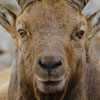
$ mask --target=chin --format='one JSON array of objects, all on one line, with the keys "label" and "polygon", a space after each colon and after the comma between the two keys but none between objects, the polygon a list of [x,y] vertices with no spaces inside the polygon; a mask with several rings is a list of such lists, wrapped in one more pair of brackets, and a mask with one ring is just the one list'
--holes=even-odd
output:
[{"label": "chin", "polygon": [[62,91],[64,89],[66,81],[66,78],[63,79],[58,81],[42,81],[36,80],[37,86],[40,91],[47,94],[52,93],[54,93]]}]

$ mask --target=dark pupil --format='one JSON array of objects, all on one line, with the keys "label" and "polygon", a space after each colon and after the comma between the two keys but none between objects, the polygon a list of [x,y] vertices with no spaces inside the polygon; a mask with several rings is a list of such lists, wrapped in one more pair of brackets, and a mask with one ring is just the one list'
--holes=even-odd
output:
[{"label": "dark pupil", "polygon": [[84,33],[83,29],[82,31],[81,29],[79,32],[80,35],[83,35]]},{"label": "dark pupil", "polygon": [[84,33],[84,32],[85,31],[81,30],[76,34],[79,38],[83,38],[82,37]]},{"label": "dark pupil", "polygon": [[22,32],[19,34],[23,36],[24,34],[24,32]]}]

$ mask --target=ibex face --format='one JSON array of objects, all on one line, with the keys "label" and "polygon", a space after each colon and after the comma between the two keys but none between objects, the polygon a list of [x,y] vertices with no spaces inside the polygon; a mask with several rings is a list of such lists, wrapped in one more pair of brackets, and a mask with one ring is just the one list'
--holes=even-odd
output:
[{"label": "ibex face", "polygon": [[[85,46],[84,48],[84,43],[82,43],[84,39],[79,36],[80,35],[86,32],[87,26],[86,20],[85,17],[72,7],[70,6],[69,2],[63,3],[59,2],[55,4],[50,5],[43,2],[39,2],[35,3],[32,3],[28,5],[18,17],[16,22],[16,26],[18,33],[18,42],[20,50],[19,51],[20,55],[19,59],[22,60],[21,66],[22,70],[25,69],[25,74],[27,74],[27,79],[29,79],[29,77],[34,77],[34,78],[39,89],[44,92],[53,92],[62,90],[64,88],[65,84],[69,82],[70,78],[74,77],[77,69],[77,65],[78,63],[82,58],[83,53]],[[25,36],[20,37],[20,31],[25,31]],[[34,79],[29,81],[34,82]],[[30,76],[30,72],[31,74],[33,76]],[[31,70],[28,72],[26,71]]]},{"label": "ibex face", "polygon": [[[91,32],[91,36],[92,36],[92,32],[97,32],[98,30],[97,25],[98,27],[99,23],[95,23],[95,25],[92,24],[93,17],[97,15],[97,21],[98,19],[99,13],[92,16],[91,18],[87,19],[86,18],[82,13],[80,13],[83,8],[87,2],[79,0],[62,1],[58,0],[40,0],[42,1],[31,2],[27,3],[27,4],[17,18],[16,19],[12,13],[10,13],[11,21],[13,22],[4,21],[8,23],[8,27],[4,24],[6,23],[0,22],[9,32],[16,34],[12,34],[13,38],[15,38],[16,43],[18,51],[18,63],[17,61],[18,69],[18,73],[20,73],[20,76],[23,81],[27,84],[32,87],[36,90],[39,89],[39,91],[46,93],[52,93],[61,91],[69,86],[73,84],[71,81],[77,82],[81,77],[84,73],[85,66],[86,60],[86,54],[88,50],[88,36],[89,36],[88,32]],[[0,18],[4,17],[7,20],[4,15],[0,16]],[[7,10],[4,12],[10,11],[5,8],[2,9]],[[91,22],[91,24],[88,23]],[[95,29],[92,28],[94,27]]]}]

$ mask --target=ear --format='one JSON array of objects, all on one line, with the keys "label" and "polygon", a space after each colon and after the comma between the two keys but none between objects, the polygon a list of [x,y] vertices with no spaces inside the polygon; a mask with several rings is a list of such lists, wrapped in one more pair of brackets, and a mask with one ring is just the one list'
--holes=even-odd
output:
[{"label": "ear", "polygon": [[72,6],[80,11],[82,11],[84,7],[85,7],[89,0],[70,0],[70,2]]},{"label": "ear", "polygon": [[96,33],[100,31],[100,10],[98,11],[92,15],[87,19],[88,21],[89,32],[88,33],[88,39],[89,41],[94,37]]},{"label": "ear", "polygon": [[16,19],[16,15],[14,13],[4,6],[0,4],[0,23],[10,34],[11,32],[11,36],[14,38],[16,38],[16,34],[15,36],[16,30],[15,23]]}]

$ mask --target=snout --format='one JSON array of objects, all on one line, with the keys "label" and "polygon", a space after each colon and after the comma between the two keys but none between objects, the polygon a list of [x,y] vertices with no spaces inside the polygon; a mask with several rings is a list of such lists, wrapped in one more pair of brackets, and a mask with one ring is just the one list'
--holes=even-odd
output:
[{"label": "snout", "polygon": [[37,59],[34,70],[35,70],[35,74],[37,83],[40,90],[44,92],[49,92],[53,90],[54,92],[54,88],[56,90],[58,90],[58,86],[60,91],[63,87],[65,83],[65,78],[66,68],[66,64],[63,57],[61,56],[56,55],[58,54],[45,54],[47,55],[42,54],[38,56]]},{"label": "snout", "polygon": [[50,75],[50,73],[54,70],[55,70],[60,67],[62,66],[62,61],[61,60],[56,58],[57,57],[51,56],[47,56],[49,57],[44,57],[39,60],[38,62],[38,66],[42,68],[44,70],[48,72],[48,75]]}]

